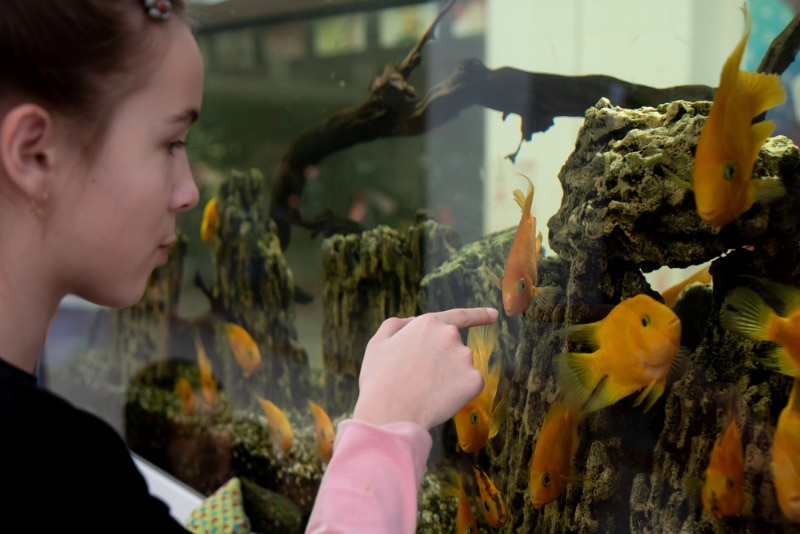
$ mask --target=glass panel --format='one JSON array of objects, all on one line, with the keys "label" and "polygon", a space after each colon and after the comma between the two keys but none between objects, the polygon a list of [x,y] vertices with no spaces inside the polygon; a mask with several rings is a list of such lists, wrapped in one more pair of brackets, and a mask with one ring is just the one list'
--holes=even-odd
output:
[{"label": "glass panel", "polygon": [[[466,519],[456,489],[460,484],[481,531],[536,532],[570,531],[781,531],[800,518],[788,499],[797,492],[798,423],[789,396],[797,367],[798,239],[797,63],[777,67],[787,95],[784,103],[758,104],[760,88],[728,83],[739,99],[720,112],[740,120],[734,134],[707,119],[723,65],[744,33],[742,10],[722,0],[627,1],[465,0],[449,4],[409,1],[227,0],[195,3],[198,41],[207,66],[202,117],[190,135],[190,156],[202,197],[200,206],[181,220],[181,246],[153,277],[143,301],[129,310],[107,310],[67,298],[52,327],[41,371],[48,387],[99,414],[124,435],[131,449],[207,496],[234,475],[246,480],[255,530],[302,531],[330,453],[316,438],[320,409],[337,425],[352,414],[365,344],[384,319],[461,306],[495,306],[501,313],[485,382],[499,381],[495,396],[479,400],[490,434],[469,431],[470,409],[432,431],[434,445],[419,495],[418,532],[449,532]],[[795,2],[750,0],[752,28],[740,69],[755,72],[774,39],[795,17]],[[766,109],[777,126],[765,143],[752,146],[751,120]],[[434,39],[423,43],[419,62],[398,68],[442,11]],[[720,225],[707,213],[730,208],[740,197],[749,201]],[[734,420],[741,435],[716,441]],[[752,176],[735,174],[756,153]],[[718,151],[697,146],[705,131]]]}]

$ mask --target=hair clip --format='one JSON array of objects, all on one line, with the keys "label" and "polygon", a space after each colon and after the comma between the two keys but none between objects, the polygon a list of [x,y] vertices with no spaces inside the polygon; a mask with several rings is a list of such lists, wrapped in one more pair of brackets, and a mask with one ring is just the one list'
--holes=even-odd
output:
[{"label": "hair clip", "polygon": [[172,6],[170,0],[142,0],[145,9],[149,17],[158,20],[165,21],[169,19]]}]

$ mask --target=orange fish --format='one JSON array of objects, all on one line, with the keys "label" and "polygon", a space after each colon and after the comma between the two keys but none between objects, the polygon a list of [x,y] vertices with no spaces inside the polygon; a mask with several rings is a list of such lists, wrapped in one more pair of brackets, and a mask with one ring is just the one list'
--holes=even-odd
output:
[{"label": "orange fish", "polygon": [[175,387],[175,391],[178,395],[181,402],[182,409],[185,414],[190,415],[194,414],[195,408],[194,391],[189,381],[185,377],[180,377],[176,382]]},{"label": "orange fish", "polygon": [[736,420],[736,403],[735,388],[733,388],[728,399],[726,410],[729,421],[724,431],[717,439],[712,449],[708,466],[704,474],[701,497],[704,509],[718,518],[737,516],[742,512],[745,504],[744,481],[744,455],[741,435]]},{"label": "orange fish", "polygon": [[[770,351],[764,363],[781,373],[795,377],[800,376],[800,290],[791,286],[760,280],[759,282],[765,293],[764,299],[751,289],[741,286],[732,290],[727,297],[721,311],[721,323],[728,329],[752,340],[759,341],[768,341],[776,343],[775,347]],[[778,310],[767,304],[766,297]]]},{"label": "orange fish", "polygon": [[544,288],[536,287],[538,277],[537,266],[542,244],[542,233],[537,231],[537,222],[531,211],[534,192],[534,186],[528,177],[520,175],[526,179],[529,185],[528,194],[524,195],[518,188],[513,192],[515,200],[522,210],[522,215],[506,262],[502,279],[502,288],[503,304],[506,315],[511,316],[519,315],[527,310],[534,298],[538,300],[546,300],[551,297],[550,290],[555,288],[547,288],[546,294],[540,294]]},{"label": "orange fish", "polygon": [[312,401],[308,399],[308,403],[315,420],[315,429],[320,453],[324,462],[328,463],[332,457],[335,434],[333,425],[328,415],[323,408]]},{"label": "orange fish", "polygon": [[201,222],[200,233],[201,240],[205,243],[211,243],[219,228],[219,217],[216,197],[212,197],[205,205]]},{"label": "orange fish", "polygon": [[789,520],[796,523],[800,523],[800,378],[795,378],[788,403],[779,416],[774,436],[772,458],[770,465],[779,506],[784,516]]},{"label": "orange fish", "polygon": [[455,469],[447,469],[445,480],[442,480],[443,496],[448,497],[456,497],[458,500],[458,505],[455,522],[455,526],[454,530],[455,534],[478,534],[478,526],[467,495],[464,489],[461,477]]},{"label": "orange fish", "polygon": [[207,356],[199,335],[196,331],[194,340],[196,349],[200,374],[200,384],[203,397],[206,403],[211,406],[215,403],[217,397],[218,385],[214,377],[211,363]]},{"label": "orange fish", "polygon": [[463,452],[472,452],[481,448],[498,433],[500,425],[507,417],[506,403],[502,400],[495,405],[495,399],[500,378],[500,363],[497,357],[490,366],[491,356],[498,337],[497,323],[470,328],[466,345],[472,350],[474,367],[481,372],[484,380],[484,388],[477,396],[466,404],[454,417],[459,444]]},{"label": "orange fish", "polygon": [[294,434],[290,422],[284,413],[272,402],[257,395],[256,396],[261,405],[267,419],[271,433],[274,450],[277,457],[282,458],[287,457],[292,447],[294,440]]},{"label": "orange fish", "polygon": [[662,395],[672,368],[674,373],[680,366],[672,366],[680,350],[681,326],[680,320],[670,308],[646,295],[640,294],[620,302],[602,321],[565,328],[564,332],[596,349],[593,353],[567,353],[556,356],[553,361],[557,379],[568,400],[588,414],[608,406],[641,389],[634,405],[644,403],[647,411]]},{"label": "orange fish", "polygon": [[500,528],[506,523],[508,516],[507,508],[502,495],[488,475],[482,469],[473,463],[473,470],[479,490],[482,506],[482,510],[485,518],[490,525],[494,528]]},{"label": "orange fish", "polygon": [[244,372],[244,376],[248,377],[257,369],[261,362],[261,356],[257,344],[246,330],[237,324],[226,322],[224,326],[233,353]]},{"label": "orange fish", "polygon": [[712,280],[709,270],[710,270],[710,263],[703,268],[697,271],[682,281],[662,291],[661,294],[665,302],[665,304],[671,308],[676,304],[678,297],[685,288],[694,283],[705,284],[709,284]]},{"label": "orange fish", "polygon": [[531,464],[529,485],[531,502],[536,510],[557,499],[572,480],[570,473],[570,465],[579,445],[577,426],[584,416],[579,410],[562,401],[556,401],[550,407],[544,418],[534,452]]},{"label": "orange fish", "polygon": [[769,202],[785,194],[785,187],[776,179],[752,179],[754,164],[764,142],[771,134],[775,125],[771,120],[752,123],[754,118],[786,100],[786,94],[777,75],[740,71],[739,67],[750,31],[750,16],[744,7],[745,31],[744,35],[724,65],[712,107],[699,137],[695,155],[693,186],[697,210],[700,217],[710,225],[723,226],[732,222],[743,213],[749,210],[755,202]]}]

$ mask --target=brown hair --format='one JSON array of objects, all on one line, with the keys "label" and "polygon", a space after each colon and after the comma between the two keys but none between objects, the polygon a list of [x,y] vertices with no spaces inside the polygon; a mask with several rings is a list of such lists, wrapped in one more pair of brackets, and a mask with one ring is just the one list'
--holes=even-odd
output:
[{"label": "brown hair", "polygon": [[[83,127],[88,127],[92,139],[101,132],[115,102],[143,83],[141,65],[155,52],[150,25],[163,25],[167,23],[148,16],[141,0],[0,0],[0,101],[8,98],[34,101],[52,110],[80,120]],[[172,18],[185,16],[183,0],[172,0]]]}]

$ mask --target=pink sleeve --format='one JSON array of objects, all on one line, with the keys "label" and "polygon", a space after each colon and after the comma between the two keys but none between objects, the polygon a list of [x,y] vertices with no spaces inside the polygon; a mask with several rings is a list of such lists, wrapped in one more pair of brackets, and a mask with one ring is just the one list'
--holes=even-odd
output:
[{"label": "pink sleeve", "polygon": [[412,533],[416,530],[417,507],[417,494],[426,462],[432,446],[432,438],[424,428],[414,423],[400,422],[378,426],[355,420],[346,420],[339,425],[334,444],[334,453],[323,478],[307,528],[306,533]]}]

